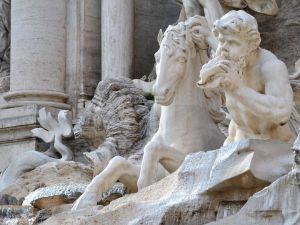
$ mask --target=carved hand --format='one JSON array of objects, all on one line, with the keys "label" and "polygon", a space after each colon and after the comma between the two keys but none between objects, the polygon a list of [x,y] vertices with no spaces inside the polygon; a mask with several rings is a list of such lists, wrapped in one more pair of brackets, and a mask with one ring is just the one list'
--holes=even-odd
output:
[{"label": "carved hand", "polygon": [[239,70],[239,69],[236,63],[232,61],[228,60],[221,60],[217,63],[219,63],[219,67],[223,69],[221,70],[224,70],[223,76],[224,76],[223,80],[220,83],[220,87],[224,90],[228,92],[232,92],[238,89],[241,85],[241,78],[238,72]]},{"label": "carved hand", "polygon": [[219,87],[226,91],[231,91],[231,92],[235,90],[240,86],[241,82],[240,76],[238,74],[238,69],[237,65],[233,62],[228,60],[226,60],[222,57],[216,57],[203,66],[200,72],[200,76],[201,80],[197,84],[205,88],[215,88]]}]

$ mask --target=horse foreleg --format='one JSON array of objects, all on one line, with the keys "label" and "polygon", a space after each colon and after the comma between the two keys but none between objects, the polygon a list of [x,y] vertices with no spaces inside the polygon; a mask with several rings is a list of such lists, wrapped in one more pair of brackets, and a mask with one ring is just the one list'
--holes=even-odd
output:
[{"label": "horse foreleg", "polygon": [[139,190],[152,184],[157,181],[157,168],[160,162],[163,166],[168,172],[172,172],[176,170],[181,164],[185,157],[185,154],[182,153],[171,147],[160,145],[159,142],[150,142],[145,146],[143,159],[142,162],[140,174],[137,184]]},{"label": "horse foreleg", "polygon": [[76,210],[91,206],[97,205],[98,200],[101,198],[102,193],[106,191],[110,188],[119,180],[127,187],[132,191],[137,191],[137,186],[136,184],[140,169],[138,166],[134,165],[125,159],[119,156],[117,156],[112,159],[104,170],[100,174],[95,177],[87,187],[85,191],[75,203],[72,208],[72,210]]}]

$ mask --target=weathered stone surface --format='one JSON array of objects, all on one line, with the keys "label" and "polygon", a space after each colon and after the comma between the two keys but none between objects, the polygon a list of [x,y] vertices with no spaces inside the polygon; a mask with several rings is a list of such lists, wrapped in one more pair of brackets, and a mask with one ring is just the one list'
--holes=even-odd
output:
[{"label": "weathered stone surface", "polygon": [[26,217],[28,218],[33,216],[34,212],[33,207],[31,206],[15,206],[7,205],[5,206],[0,206],[0,217],[5,218],[11,218],[22,217]]},{"label": "weathered stone surface", "polygon": [[31,192],[39,188],[54,185],[60,183],[71,183],[69,182],[78,183],[88,183],[91,181],[93,172],[91,168],[80,163],[70,162],[54,162],[52,163],[48,163],[41,166],[32,171],[26,173],[21,176],[15,183],[11,185],[1,192],[1,194],[7,194],[15,197],[18,199],[25,197]]},{"label": "weathered stone surface", "polygon": [[17,0],[12,2],[11,11],[12,18],[11,26],[12,30],[11,37],[11,44],[13,47],[11,53],[11,63],[10,90],[4,97],[8,102],[4,107],[14,107],[32,104],[37,104],[45,106],[53,106],[64,109],[70,109],[69,105],[65,104],[68,96],[64,94],[65,77],[66,47],[66,14],[67,0],[54,2],[45,0],[37,2],[28,0],[30,1]]},{"label": "weathered stone surface", "polygon": [[[212,151],[208,152],[201,152],[189,155],[185,160],[180,168],[174,173],[153,185],[143,189],[139,192],[135,194],[131,194],[112,202],[107,206],[102,209],[96,207],[92,207],[77,211],[71,212],[65,212],[52,217],[43,223],[45,225],[66,224],[112,224],[116,225],[120,224],[173,224],[204,224],[221,219],[235,213],[241,208],[251,195],[263,188],[233,189],[223,192],[210,194],[206,192],[212,167],[217,156],[217,151]],[[287,196],[296,196],[295,191],[288,193],[284,187],[275,194],[280,195],[285,192]]]},{"label": "weathered stone surface", "polygon": [[83,0],[79,1],[75,0],[69,0],[67,6],[66,35],[66,72],[65,89],[66,93],[69,97],[68,102],[72,107],[73,118],[77,118],[78,113],[92,97],[99,81],[101,80],[101,1],[97,0]]},{"label": "weathered stone surface", "polygon": [[29,194],[25,199],[22,205],[26,206],[27,205],[31,205],[39,209],[47,208],[60,205],[67,204],[74,202],[84,191],[86,187],[86,184],[81,184],[71,182],[67,183],[55,184],[55,185],[42,188],[40,188]]},{"label": "weathered stone surface", "polygon": [[117,155],[127,158],[134,154],[142,152],[142,148],[150,134],[147,131],[147,126],[149,122],[149,116],[151,105],[144,96],[142,90],[138,89],[130,79],[121,78],[117,79],[109,79],[99,82],[92,100],[86,107],[79,119],[74,128],[74,134],[76,138],[81,137],[97,150],[86,154],[87,158],[93,162],[94,166],[95,175],[104,169],[110,159]]},{"label": "weathered stone surface", "polygon": [[207,191],[223,191],[227,189],[254,188],[265,186],[267,184],[273,182],[280,177],[286,174],[291,170],[293,163],[293,154],[291,150],[291,144],[278,141],[250,140],[246,140],[226,145],[219,149],[217,153],[217,157],[211,170]]},{"label": "weathered stone surface", "polygon": [[102,79],[114,78],[119,77],[131,77],[133,69],[134,44],[133,40],[134,32],[134,0],[102,0],[101,9],[101,35],[102,71],[101,73]]},{"label": "weathered stone surface", "polygon": [[16,197],[5,194],[1,194],[0,197],[0,205],[19,205],[23,204],[19,202],[17,198],[16,200]]},{"label": "weathered stone surface", "polygon": [[268,187],[257,193],[249,199],[245,205],[237,214],[216,222],[211,223],[208,225],[240,225],[242,220],[244,225],[251,225],[255,224],[264,225],[272,225],[276,224],[285,225],[292,225],[300,224],[300,168],[296,168],[287,175],[277,180]]}]

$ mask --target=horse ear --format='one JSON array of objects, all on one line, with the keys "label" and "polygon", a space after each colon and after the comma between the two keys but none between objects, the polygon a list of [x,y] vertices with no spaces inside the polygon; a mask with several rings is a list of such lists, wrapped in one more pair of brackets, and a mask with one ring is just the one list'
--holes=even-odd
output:
[{"label": "horse ear", "polygon": [[160,45],[163,38],[163,34],[162,29],[160,29],[157,37],[157,40],[159,44]]}]

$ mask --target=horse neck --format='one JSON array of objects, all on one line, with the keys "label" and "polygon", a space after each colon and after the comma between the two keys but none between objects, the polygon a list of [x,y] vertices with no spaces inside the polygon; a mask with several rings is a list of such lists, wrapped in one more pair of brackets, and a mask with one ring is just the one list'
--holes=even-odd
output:
[{"label": "horse neck", "polygon": [[196,84],[199,79],[199,73],[207,57],[206,56],[207,52],[202,50],[202,51],[197,52],[196,56],[192,58],[188,57],[185,73],[185,74],[181,81],[178,85],[174,100],[174,105],[195,105],[199,106],[203,104],[205,104],[204,96],[203,95],[203,91],[196,86]]}]

